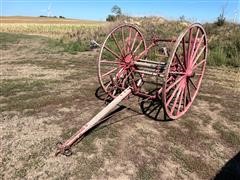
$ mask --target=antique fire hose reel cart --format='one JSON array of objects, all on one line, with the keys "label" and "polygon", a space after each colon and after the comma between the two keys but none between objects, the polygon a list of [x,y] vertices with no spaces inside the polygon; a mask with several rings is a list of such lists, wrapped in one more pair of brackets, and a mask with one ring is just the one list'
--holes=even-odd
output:
[{"label": "antique fire hose reel cart", "polygon": [[[200,24],[195,23],[184,29],[177,39],[172,39],[152,38],[151,44],[147,46],[143,35],[135,25],[126,24],[115,27],[108,35],[102,45],[98,45],[101,47],[98,62],[98,77],[100,85],[107,95],[113,99],[108,105],[81,128],[69,139],[64,143],[58,143],[56,155],[60,153],[66,155],[71,155],[71,146],[85,134],[89,130],[96,125],[114,109],[120,102],[131,94],[155,101],[161,101],[166,115],[171,119],[176,119],[185,114],[192,104],[199,90],[205,70],[207,55],[207,41],[206,32]],[[146,58],[156,47],[161,48],[161,52],[154,60]]]}]

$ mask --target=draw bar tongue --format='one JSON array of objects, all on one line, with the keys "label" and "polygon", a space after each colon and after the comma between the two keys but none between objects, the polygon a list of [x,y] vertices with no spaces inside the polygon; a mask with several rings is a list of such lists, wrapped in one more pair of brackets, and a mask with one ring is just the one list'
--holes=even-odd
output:
[{"label": "draw bar tongue", "polygon": [[68,156],[69,156],[72,154],[71,150],[71,146],[80,138],[90,129],[96,125],[107,115],[125,98],[131,93],[131,88],[129,87],[126,89],[119,95],[110,103],[96,115],[87,123],[78,130],[73,136],[62,144],[63,143],[58,143],[57,146],[57,152],[55,153],[56,157],[58,154],[62,154]]}]

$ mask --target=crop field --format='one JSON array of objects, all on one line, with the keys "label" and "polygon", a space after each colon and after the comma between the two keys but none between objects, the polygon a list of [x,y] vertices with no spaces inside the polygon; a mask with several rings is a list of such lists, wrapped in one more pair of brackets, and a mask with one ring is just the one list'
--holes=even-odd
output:
[{"label": "crop field", "polygon": [[1,22],[2,24],[0,28],[0,32],[20,33],[27,34],[41,35],[48,36],[54,38],[58,38],[63,36],[68,33],[72,34],[80,32],[87,32],[92,34],[98,31],[105,24],[104,22],[94,21],[85,20],[63,19],[50,18],[42,17],[1,17]]},{"label": "crop field", "polygon": [[34,23],[43,24],[79,24],[86,24],[91,26],[92,25],[102,24],[105,23],[101,21],[85,20],[73,19],[59,18],[55,18],[41,17],[17,16],[2,16],[1,18],[1,22],[5,24],[6,23],[19,23],[36,24]]},{"label": "crop field", "polygon": [[[173,121],[154,120],[146,116],[140,107],[138,97],[132,97],[128,100],[124,100],[119,106],[111,118],[103,122],[91,131],[78,143],[72,149],[74,154],[70,157],[60,156],[54,156],[57,142],[66,140],[85,123],[106,105],[102,99],[102,93],[97,78],[96,60],[98,56],[98,50],[94,51],[83,49],[81,45],[69,50],[69,44],[60,44],[49,38],[48,33],[35,33],[41,35],[28,35],[33,33],[18,32],[8,33],[0,32],[0,50],[1,54],[0,71],[1,82],[0,91],[0,128],[1,132],[0,173],[0,179],[94,179],[98,180],[107,179],[117,179],[121,180],[134,179],[210,179],[227,177],[236,173],[240,157],[240,115],[239,111],[240,83],[240,72],[238,67],[214,66],[207,66],[207,70],[199,93],[189,112],[180,119]],[[42,32],[47,29],[38,30]],[[95,26],[94,22],[90,27]]]}]

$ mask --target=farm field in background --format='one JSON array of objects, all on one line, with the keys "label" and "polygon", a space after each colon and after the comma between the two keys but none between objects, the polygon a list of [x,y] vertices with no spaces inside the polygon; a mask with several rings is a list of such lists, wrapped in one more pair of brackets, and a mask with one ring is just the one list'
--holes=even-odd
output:
[{"label": "farm field in background", "polygon": [[[71,53],[75,53],[87,50],[91,39],[101,43],[109,31],[117,24],[125,22],[130,22],[138,25],[144,33],[146,40],[150,40],[152,34],[160,35],[162,37],[174,38],[182,29],[190,24],[190,22],[178,21],[169,21],[160,17],[146,17],[142,18],[132,17],[127,17],[118,22],[107,22],[71,19],[38,17],[2,17],[1,20],[2,24],[0,28],[0,32],[16,33],[36,35],[40,35],[50,37],[54,40],[58,40],[51,43],[55,46],[60,46],[67,51]],[[209,56],[208,64],[214,66],[230,66],[240,68],[240,25],[232,23],[226,22],[220,26],[215,23],[209,23],[203,24],[207,32],[209,47]]]},{"label": "farm field in background", "polygon": [[1,19],[2,23],[28,23],[46,24],[86,24],[91,25],[96,24],[101,24],[106,23],[102,21],[84,20],[75,19],[57,18],[40,17],[16,16],[2,16]]},{"label": "farm field in background", "polygon": [[105,22],[95,21],[86,20],[66,19],[58,18],[36,17],[17,17],[19,16],[14,17],[10,16],[12,17],[1,17],[1,22],[2,24],[0,28],[0,32],[17,33],[29,34],[42,35],[49,36],[55,38],[59,38],[63,36],[68,33],[70,34],[79,31],[83,31],[91,33],[98,31],[100,27],[104,26],[106,24]]}]

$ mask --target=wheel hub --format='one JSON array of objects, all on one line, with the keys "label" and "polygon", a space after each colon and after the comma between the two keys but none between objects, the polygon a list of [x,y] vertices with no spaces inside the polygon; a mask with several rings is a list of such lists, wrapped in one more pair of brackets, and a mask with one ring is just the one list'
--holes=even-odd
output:
[{"label": "wheel hub", "polygon": [[124,58],[124,62],[127,64],[130,64],[132,62],[133,58],[134,57],[130,54],[128,55]]},{"label": "wheel hub", "polygon": [[195,71],[194,73],[191,69],[187,69],[186,74],[187,77],[194,77],[195,75]]},{"label": "wheel hub", "polygon": [[122,60],[123,64],[122,62],[121,66],[125,71],[133,68],[134,67],[134,63],[132,54],[129,54],[125,56]]}]

